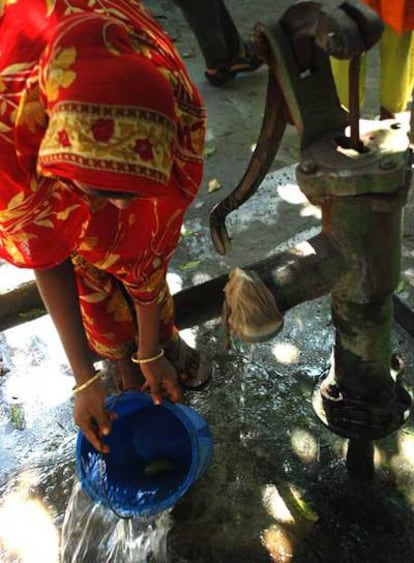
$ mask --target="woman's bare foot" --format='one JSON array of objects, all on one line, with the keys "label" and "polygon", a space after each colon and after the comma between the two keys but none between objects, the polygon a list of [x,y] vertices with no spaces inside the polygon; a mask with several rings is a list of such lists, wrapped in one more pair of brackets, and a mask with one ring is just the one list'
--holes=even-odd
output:
[{"label": "woman's bare foot", "polygon": [[114,382],[119,392],[130,391],[140,391],[145,381],[145,380],[138,366],[132,363],[129,357],[113,361],[114,366],[113,373]]}]

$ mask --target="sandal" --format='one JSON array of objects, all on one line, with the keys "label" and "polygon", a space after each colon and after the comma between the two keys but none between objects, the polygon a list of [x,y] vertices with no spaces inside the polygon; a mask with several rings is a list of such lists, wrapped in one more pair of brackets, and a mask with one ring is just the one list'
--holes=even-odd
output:
[{"label": "sandal", "polygon": [[185,341],[179,337],[172,345],[164,348],[165,356],[168,361],[175,367],[181,387],[185,390],[194,391],[198,391],[204,389],[211,379],[211,373],[201,359],[199,352],[187,345]]},{"label": "sandal", "polygon": [[259,68],[263,64],[263,60],[254,53],[252,42],[250,41],[245,41],[243,47],[243,51],[232,63],[228,68],[210,68],[206,70],[205,75],[206,78],[211,85],[218,87],[223,85],[236,77],[237,73],[252,72]]}]

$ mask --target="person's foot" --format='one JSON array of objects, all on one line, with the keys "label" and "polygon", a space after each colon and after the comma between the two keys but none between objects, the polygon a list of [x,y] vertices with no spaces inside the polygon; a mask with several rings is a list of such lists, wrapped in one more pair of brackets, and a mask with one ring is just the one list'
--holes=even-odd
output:
[{"label": "person's foot", "polygon": [[252,72],[259,68],[263,64],[263,60],[257,56],[253,49],[252,43],[250,41],[246,41],[243,46],[243,50],[228,68],[208,68],[205,72],[205,77],[212,86],[220,87],[231,80],[235,78],[238,73]]},{"label": "person's foot", "polygon": [[175,367],[181,387],[186,390],[194,391],[203,389],[207,385],[211,378],[211,372],[203,362],[198,351],[192,348],[182,339],[178,338],[173,344],[164,348],[165,356],[168,361]]},{"label": "person's foot", "polygon": [[114,361],[113,362],[113,379],[118,392],[133,391],[140,391],[145,381],[145,379],[138,366],[132,363],[129,357]]}]

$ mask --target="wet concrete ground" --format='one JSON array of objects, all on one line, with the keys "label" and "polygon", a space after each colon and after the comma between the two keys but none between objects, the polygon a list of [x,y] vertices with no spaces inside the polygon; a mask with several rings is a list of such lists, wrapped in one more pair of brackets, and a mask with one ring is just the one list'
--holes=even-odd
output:
[{"label": "wet concrete ground", "polygon": [[[215,447],[212,467],[175,507],[169,541],[171,563],[260,563],[268,561],[310,563],[405,563],[413,560],[414,532],[414,434],[412,414],[403,429],[376,443],[377,482],[373,491],[356,492],[348,482],[344,459],[346,441],[331,434],[315,417],[311,404],[312,390],[329,363],[333,337],[328,296],[296,307],[287,313],[283,332],[267,343],[250,347],[238,344],[228,353],[222,347],[223,332],[218,319],[186,332],[211,362],[214,380],[206,390],[186,397],[187,402],[204,415],[212,430]],[[0,350],[8,373],[0,380],[0,561],[57,563],[58,535],[74,478],[74,446],[77,431],[72,421],[70,395],[73,379],[50,319],[44,317],[0,334]],[[246,165],[260,125],[263,108],[266,77],[265,69],[241,78],[222,90],[213,89],[204,82],[202,61],[193,38],[177,10],[166,0],[149,2],[173,36],[205,98],[210,113],[205,177],[200,195],[187,218],[182,244],[172,262],[170,281],[175,290],[208,280],[235,266],[251,263],[319,232],[320,211],[308,203],[295,185],[294,164],[298,158],[295,131],[290,129],[272,168],[258,193],[239,212],[230,216],[228,226],[233,239],[232,253],[224,258],[217,255],[208,236],[208,210],[237,183]],[[279,15],[288,2],[231,0],[227,3],[243,31],[249,30],[253,21],[271,8]],[[406,382],[410,391],[414,384],[413,339],[396,324],[393,333],[393,348],[407,359]],[[17,271],[0,263],[1,288],[9,287]],[[404,274],[409,277],[412,256],[406,244]],[[224,187],[210,194],[207,184],[214,178]],[[406,224],[406,242],[411,238],[411,213]],[[367,109],[375,116],[375,97]]]},{"label": "wet concrete ground", "polygon": [[[365,563],[410,561],[413,544],[413,486],[414,470],[412,417],[402,430],[376,443],[377,483],[373,492],[356,494],[349,484],[344,460],[346,441],[333,435],[316,420],[311,404],[312,390],[328,365],[333,341],[333,335],[328,296],[296,307],[287,313],[283,332],[267,343],[253,346],[235,344],[233,350],[225,351],[222,344],[223,332],[220,322],[215,320],[185,332],[185,337],[195,342],[212,364],[213,382],[204,391],[187,395],[186,400],[205,417],[212,431],[214,443],[213,463],[207,473],[172,510],[173,524],[169,537],[170,561],[174,563],[294,561],[304,563],[322,562]],[[0,520],[3,539],[1,558],[6,562],[13,561],[10,530],[21,525],[24,514],[25,529],[36,528],[40,510],[45,520],[44,529],[55,544],[74,478],[74,443],[76,431],[71,418],[70,391],[73,381],[50,320],[44,317],[2,333],[1,347],[9,373],[2,379],[0,408],[1,488],[3,506],[0,510]],[[261,221],[260,214],[270,197],[276,209],[284,204],[279,195],[293,181],[293,166],[271,175],[264,183],[262,203],[248,205],[242,219],[233,218],[234,244],[248,235],[249,225]],[[183,251],[187,261],[204,263],[208,229],[188,221]],[[413,383],[412,339],[396,324],[393,335],[393,347],[407,360],[407,384],[411,390]],[[185,286],[200,274],[182,266],[180,252],[173,261],[171,283]],[[48,561],[44,538],[36,548],[42,562]],[[291,238],[290,243],[314,234],[311,227]],[[39,498],[40,504],[32,514],[26,506]],[[274,217],[265,221],[268,229],[276,221]],[[34,542],[22,532],[18,538]],[[308,206],[304,202],[289,205]]]}]

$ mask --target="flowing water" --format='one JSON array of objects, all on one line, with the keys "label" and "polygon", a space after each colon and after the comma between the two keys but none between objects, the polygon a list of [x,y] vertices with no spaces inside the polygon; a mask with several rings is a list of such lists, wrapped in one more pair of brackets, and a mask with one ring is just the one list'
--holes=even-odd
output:
[{"label": "flowing water", "polygon": [[167,537],[172,523],[169,511],[163,512],[154,517],[146,519],[135,518],[121,519],[109,509],[93,502],[82,490],[80,484],[76,482],[73,489],[66,511],[62,531],[62,563],[85,563],[94,561],[105,563],[166,563],[168,559],[167,552]]}]

